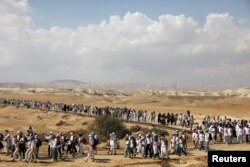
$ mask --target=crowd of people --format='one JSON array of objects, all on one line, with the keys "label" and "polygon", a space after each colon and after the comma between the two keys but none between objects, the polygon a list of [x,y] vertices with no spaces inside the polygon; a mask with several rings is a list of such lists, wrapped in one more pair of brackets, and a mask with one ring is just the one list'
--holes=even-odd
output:
[{"label": "crowd of people", "polygon": [[155,111],[150,112],[143,110],[138,110],[130,109],[126,107],[98,107],[96,106],[92,107],[87,105],[79,104],[72,104],[56,103],[36,101],[29,100],[11,99],[0,98],[0,104],[5,105],[9,105],[19,107],[23,107],[37,109],[46,110],[51,111],[66,112],[84,115],[90,115],[95,116],[106,115],[119,118],[128,121],[141,122],[145,122],[153,124],[172,125],[192,128],[194,121],[193,115],[188,111],[182,114],[166,113],[168,114],[162,113],[158,113],[158,116]]},{"label": "crowd of people", "polygon": [[237,144],[250,143],[250,120],[246,120],[242,119],[238,120],[233,120],[229,118],[225,117],[223,119],[218,116],[216,119],[215,117],[211,118],[208,116],[203,119],[202,124],[201,124],[195,128],[192,134],[192,140],[195,148],[202,150],[208,151],[209,149],[209,145],[218,143],[233,144]]},{"label": "crowd of people", "polygon": [[9,154],[13,159],[14,162],[17,158],[19,159],[28,162],[32,161],[36,162],[39,152],[39,148],[42,144],[42,141],[38,138],[37,134],[33,132],[32,128],[31,127],[27,130],[27,134],[26,135],[21,131],[19,131],[15,134],[13,136],[11,135],[9,130],[5,130],[5,135],[1,133],[0,134],[0,149],[1,151],[4,147],[3,143],[1,142],[5,141],[6,142],[5,145],[6,153],[7,157]]},{"label": "crowd of people", "polygon": [[143,134],[139,134],[135,137],[131,135],[127,134],[125,138],[125,144],[124,153],[124,157],[134,158],[136,155],[140,155],[142,157],[146,158],[148,157],[156,159],[157,158],[161,159],[165,159],[169,158],[168,155],[168,142],[167,138],[163,135],[159,135],[153,132],[149,132],[144,136]]},{"label": "crowd of people", "polygon": [[[216,117],[210,118],[209,116],[205,117],[201,123],[196,126],[194,124],[194,118],[189,111],[183,114],[163,113],[149,112],[141,110],[136,111],[136,110],[126,108],[102,107],[93,107],[81,104],[71,104],[44,102],[28,100],[8,99],[0,99],[0,104],[5,105],[9,105],[19,107],[24,107],[45,110],[63,112],[68,112],[95,116],[106,115],[127,121],[146,122],[154,124],[173,125],[189,128],[192,130],[193,125],[194,129],[191,136],[194,147],[196,149],[208,151],[211,144],[224,143],[228,144],[243,143],[249,143],[250,139],[250,120],[235,120],[225,117],[224,118]],[[164,135],[151,132],[145,134],[136,134],[138,135],[127,134],[125,138],[124,153],[124,157],[134,158],[135,156],[148,157],[152,158],[167,159],[171,153],[180,156],[183,154],[187,156],[187,143],[189,138],[188,133],[184,128],[183,131],[172,131],[169,141],[167,139]],[[89,159],[94,160],[97,149],[98,139],[96,134],[90,133],[87,140],[82,133],[76,134],[72,132],[67,137],[64,133],[55,134],[51,132],[43,137],[48,143],[48,155],[53,161],[57,161],[59,157],[67,157],[70,153],[74,159],[76,155],[81,156],[84,154],[83,145],[88,144],[88,151],[86,162]],[[42,144],[42,138],[41,140],[35,132],[34,134],[32,127],[28,128],[26,136],[21,130],[12,136],[8,130],[5,131],[5,135],[0,133],[0,150],[4,148],[3,140],[5,143],[6,155],[10,155],[14,160],[18,158],[27,162],[36,161],[39,156],[39,148]],[[117,136],[115,132],[112,132],[108,141],[108,154],[116,155],[120,144]]]},{"label": "crowd of people", "polygon": [[[5,134],[0,133],[0,153],[4,148],[6,151],[6,155],[11,157],[14,162],[17,158],[21,161],[30,162],[37,162],[39,155],[39,149],[42,145],[42,140],[45,139],[48,144],[48,157],[53,161],[57,161],[59,157],[62,158],[66,158],[70,153],[74,159],[76,155],[80,156],[78,157],[83,156],[84,152],[83,147],[84,144],[88,144],[89,146],[88,152],[86,160],[90,159],[94,160],[94,156],[96,151],[96,145],[98,144],[98,140],[97,136],[92,131],[88,136],[89,140],[87,142],[82,133],[76,134],[75,135],[72,131],[68,137],[63,134],[64,133],[56,134],[51,132],[43,137],[43,139],[39,138],[37,134],[33,132],[32,126],[28,128],[26,136],[20,129],[15,135],[11,135],[9,130],[5,130]],[[2,142],[5,141],[5,144]]]}]

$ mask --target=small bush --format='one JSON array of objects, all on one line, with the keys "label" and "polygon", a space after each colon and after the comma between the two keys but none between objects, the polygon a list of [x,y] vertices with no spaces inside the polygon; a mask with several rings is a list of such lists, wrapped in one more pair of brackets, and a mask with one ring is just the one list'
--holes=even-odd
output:
[{"label": "small bush", "polygon": [[133,126],[131,126],[130,131],[131,132],[137,132],[141,130],[142,129],[141,126],[137,125]]},{"label": "small bush", "polygon": [[100,140],[105,141],[103,140],[108,140],[110,136],[110,133],[115,132],[118,138],[120,139],[124,137],[128,132],[128,130],[123,123],[123,121],[122,121],[117,118],[112,117],[108,116],[100,116],[96,118],[96,119],[93,123],[89,125],[89,130],[92,131],[98,135]]},{"label": "small bush", "polygon": [[61,120],[59,122],[54,125],[58,126],[62,126],[67,124],[67,123]]},{"label": "small bush", "polygon": [[150,129],[148,128],[141,128],[141,131],[145,134],[150,133],[148,132],[153,132],[161,136],[161,135],[168,136],[169,134],[167,130],[164,130],[160,128],[155,127],[151,128]]},{"label": "small bush", "polygon": [[156,133],[157,134],[161,136],[163,135],[164,136],[168,136],[169,134],[167,130],[164,130],[160,128],[154,127],[151,129],[151,131]]},{"label": "small bush", "polygon": [[141,127],[141,131],[145,134],[149,133],[150,131],[150,129],[146,127],[142,128]]}]

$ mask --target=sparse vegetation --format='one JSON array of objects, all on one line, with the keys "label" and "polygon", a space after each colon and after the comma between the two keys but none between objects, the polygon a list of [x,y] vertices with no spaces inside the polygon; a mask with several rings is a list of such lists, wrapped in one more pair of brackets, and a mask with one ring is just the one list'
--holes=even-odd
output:
[{"label": "sparse vegetation", "polygon": [[138,125],[133,125],[135,126],[131,126],[130,131],[131,132],[137,132],[141,130],[142,128],[142,127]]},{"label": "sparse vegetation", "polygon": [[61,120],[54,125],[59,126],[67,125],[67,123]]},{"label": "sparse vegetation", "polygon": [[168,131],[161,128],[154,127],[152,128],[141,128],[141,131],[145,134],[150,133],[148,132],[153,132],[159,135],[169,136],[167,135],[169,135]]},{"label": "sparse vegetation", "polygon": [[128,132],[128,130],[125,126],[123,122],[123,121],[120,120],[116,118],[108,116],[98,116],[95,121],[91,124],[90,124],[88,129],[91,131],[94,131],[98,135],[101,140],[105,140],[109,139],[110,133],[114,132],[116,133],[118,138],[120,139],[124,137]]}]

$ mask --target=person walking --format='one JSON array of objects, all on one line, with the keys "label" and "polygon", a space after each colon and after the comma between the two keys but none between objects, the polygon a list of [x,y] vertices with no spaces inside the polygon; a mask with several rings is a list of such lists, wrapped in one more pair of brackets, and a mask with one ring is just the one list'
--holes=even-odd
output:
[{"label": "person walking", "polygon": [[6,135],[5,136],[4,140],[6,141],[6,155],[9,156],[7,155],[11,154],[12,143],[13,145],[12,141],[11,134],[10,136],[9,130],[5,130]]},{"label": "person walking", "polygon": [[245,139],[246,143],[249,143],[249,139],[250,129],[248,124],[246,124],[244,128]]},{"label": "person walking", "polygon": [[88,153],[86,161],[87,162],[90,157],[93,163],[94,159],[94,134],[90,133],[92,134],[89,134],[89,146]]}]

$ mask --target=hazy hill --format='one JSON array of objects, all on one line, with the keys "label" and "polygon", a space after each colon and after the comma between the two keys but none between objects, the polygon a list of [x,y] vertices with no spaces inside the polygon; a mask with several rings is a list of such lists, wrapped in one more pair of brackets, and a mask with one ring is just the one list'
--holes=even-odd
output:
[{"label": "hazy hill", "polygon": [[56,81],[49,82],[45,84],[47,87],[62,88],[83,88],[90,85],[89,83],[76,80],[54,80]]}]

